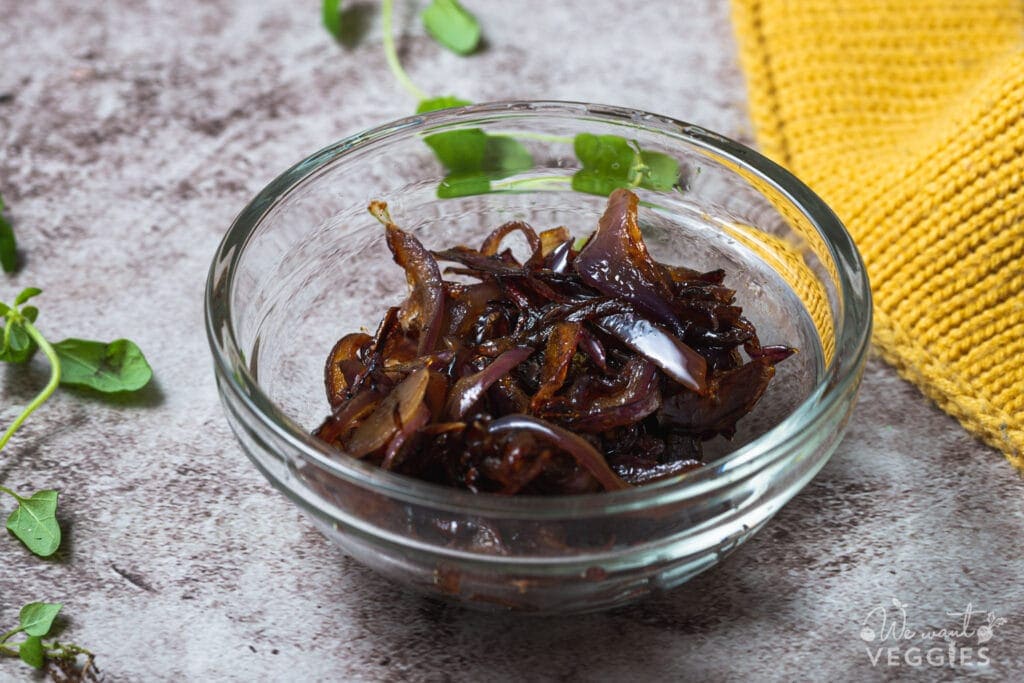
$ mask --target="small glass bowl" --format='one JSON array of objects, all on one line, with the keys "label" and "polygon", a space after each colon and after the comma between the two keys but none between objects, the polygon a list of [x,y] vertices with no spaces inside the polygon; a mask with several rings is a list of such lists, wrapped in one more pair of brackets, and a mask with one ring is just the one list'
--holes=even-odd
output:
[{"label": "small glass bowl", "polygon": [[[408,586],[478,607],[551,613],[606,609],[680,584],[707,569],[750,537],[821,469],[835,449],[852,408],[865,360],[871,325],[870,293],[863,263],[841,222],[815,194],[785,170],[744,146],[696,126],[630,109],[565,102],[501,102],[451,109],[402,119],[341,141],[303,160],[270,183],[236,218],[213,259],[206,290],[206,320],[219,390],[231,425],[245,452],[266,477],[309,515],[322,532],[355,559]],[[593,231],[607,198],[575,190],[573,176],[582,169],[574,148],[584,134],[619,137],[635,149],[668,155],[679,163],[678,183],[658,190],[638,186],[644,237],[655,259],[705,269],[721,267],[763,343],[798,346],[800,353],[781,364],[769,390],[732,441],[707,441],[705,467],[676,478],[621,492],[556,497],[477,495],[414,480],[347,457],[309,435],[329,412],[322,380],[325,357],[338,337],[364,327],[373,330],[386,308],[406,295],[405,277],[386,249],[382,227],[365,211],[371,199],[386,200],[396,222],[432,248],[478,243],[492,228],[511,219],[526,220],[539,229],[565,224],[577,236]],[[484,179],[476,194],[445,199],[453,184],[423,138],[441,133],[482,130],[490,137],[514,137],[531,157]]]}]

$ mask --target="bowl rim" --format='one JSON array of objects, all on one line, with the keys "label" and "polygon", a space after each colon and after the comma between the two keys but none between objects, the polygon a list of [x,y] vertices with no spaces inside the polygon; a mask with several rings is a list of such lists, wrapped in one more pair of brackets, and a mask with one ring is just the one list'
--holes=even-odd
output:
[{"label": "bowl rim", "polygon": [[[544,100],[510,100],[474,104],[404,117],[355,134],[328,145],[290,167],[265,186],[237,215],[217,248],[208,273],[204,299],[205,326],[220,390],[226,392],[277,440],[297,450],[306,461],[346,481],[402,501],[456,513],[537,518],[561,518],[620,513],[710,495],[769,466],[788,454],[803,431],[814,428],[858,381],[866,358],[872,328],[872,302],[866,267],[848,232],[833,211],[805,184],[775,162],[737,141],[693,124],[631,108],[570,101]],[[452,125],[547,117],[626,125],[666,137],[718,156],[760,180],[798,208],[816,229],[837,266],[840,315],[836,333],[836,350],[822,377],[807,397],[784,419],[759,437],[700,469],[673,478],[621,491],[577,495],[507,496],[469,492],[386,471],[357,459],[337,457],[337,450],[317,440],[275,406],[252,375],[235,338],[230,302],[235,268],[251,236],[274,206],[329,164],[356,151],[397,136],[412,136]]]}]

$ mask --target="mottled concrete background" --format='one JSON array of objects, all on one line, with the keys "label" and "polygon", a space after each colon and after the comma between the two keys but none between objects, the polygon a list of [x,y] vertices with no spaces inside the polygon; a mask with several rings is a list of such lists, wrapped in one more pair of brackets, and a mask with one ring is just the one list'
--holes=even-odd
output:
[{"label": "mottled concrete background", "polygon": [[[457,680],[511,679],[676,680],[958,678],[963,675],[1023,680],[1024,634],[1024,485],[999,454],[979,444],[880,362],[871,362],[849,435],[823,473],[758,536],[719,567],[672,594],[618,612],[570,619],[533,620],[472,614],[400,592],[336,552],[248,463],[228,431],[217,400],[202,322],[202,286],[213,249],[239,208],[280,170],[339,137],[409,112],[414,105],[386,72],[375,9],[363,44],[349,51],[333,43],[320,27],[318,2],[130,1],[45,3],[0,0],[0,187],[19,238],[25,267],[16,277],[0,277],[0,299],[29,284],[42,287],[40,327],[49,335],[137,339],[156,368],[156,383],[139,398],[114,406],[85,393],[62,393],[31,418],[0,458],[0,481],[23,491],[59,487],[66,540],[57,559],[40,562],[9,536],[0,536],[0,630],[15,623],[20,604],[37,599],[65,602],[64,636],[93,649],[108,680]],[[487,49],[466,61],[442,51],[424,35],[407,2],[400,2],[403,53],[413,78],[428,91],[486,99],[545,97],[622,104],[687,119],[749,142],[751,136],[725,3],[716,0],[634,3],[605,1],[466,1],[486,27]],[[954,629],[966,604],[1008,620],[992,630],[984,665],[950,665],[941,633],[883,646],[941,648],[941,664],[872,664],[860,630],[871,609],[902,600],[911,630]],[[46,378],[39,358],[31,369],[0,369],[0,424],[8,424]],[[28,672],[18,661],[1,660],[0,679],[19,680]],[[976,649],[983,613],[955,643]]]}]

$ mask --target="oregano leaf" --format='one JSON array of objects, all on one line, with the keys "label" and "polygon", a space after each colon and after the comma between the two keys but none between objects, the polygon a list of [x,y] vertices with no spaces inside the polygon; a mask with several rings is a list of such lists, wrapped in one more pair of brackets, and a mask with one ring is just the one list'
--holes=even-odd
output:
[{"label": "oregano leaf", "polygon": [[422,14],[422,21],[429,34],[439,43],[459,55],[467,55],[475,51],[479,43],[481,32],[479,24],[473,15],[463,8],[457,0],[433,0]]},{"label": "oregano leaf", "polygon": [[34,287],[29,287],[22,290],[17,296],[14,302],[14,306],[19,306],[34,297],[42,293],[42,289]]},{"label": "oregano leaf", "polygon": [[629,186],[628,176],[636,156],[636,152],[623,137],[582,133],[574,137],[574,151],[582,166],[581,170],[575,173],[572,179],[573,190],[607,196],[615,189]]},{"label": "oregano leaf", "polygon": [[502,136],[488,135],[486,143],[483,162],[483,170],[493,174],[498,174],[502,177],[532,168],[533,163],[532,157],[529,152],[520,142],[509,136]]},{"label": "oregano leaf", "polygon": [[322,21],[324,26],[334,38],[340,40],[342,36],[341,11],[340,4],[340,0],[323,0],[322,5]]},{"label": "oregano leaf", "polygon": [[41,640],[40,636],[30,636],[19,644],[18,649],[18,654],[20,659],[31,666],[37,669],[42,669],[45,663],[44,649]]},{"label": "oregano leaf", "polygon": [[53,603],[33,602],[22,607],[19,614],[20,626],[28,635],[42,637],[48,634],[54,620],[62,608],[62,603]]},{"label": "oregano leaf", "polygon": [[659,191],[667,191],[672,189],[678,182],[680,171],[679,161],[669,155],[657,152],[641,151],[641,158],[646,170],[640,183],[641,187]]},{"label": "oregano leaf", "polygon": [[425,137],[424,141],[432,150],[444,167],[451,173],[478,173],[482,171],[487,142],[487,135],[481,129],[468,129],[434,134]]},{"label": "oregano leaf", "polygon": [[56,514],[58,492],[54,490],[43,490],[35,493],[28,499],[18,498],[19,505],[10,515],[6,522],[7,529],[23,542],[30,551],[41,557],[48,557],[56,551],[61,541],[61,531],[56,519]]},{"label": "oregano leaf", "polygon": [[61,384],[85,386],[107,393],[138,390],[147,384],[152,376],[152,370],[138,346],[129,340],[121,339],[108,343],[70,338],[53,344],[61,365]]},{"label": "oregano leaf", "polygon": [[618,136],[581,133],[574,138],[574,151],[582,166],[581,170],[574,174],[571,184],[574,190],[606,196],[617,188],[640,187],[661,191],[670,190],[677,182],[680,169],[678,161],[666,154],[640,150],[624,138]]},{"label": "oregano leaf", "polygon": [[10,346],[14,352],[22,352],[28,350],[32,341],[24,327],[15,323],[11,323]]},{"label": "oregano leaf", "polygon": [[37,320],[39,311],[35,306],[25,306],[20,311],[22,316],[30,321],[34,323]]},{"label": "oregano leaf", "polygon": [[471,104],[471,102],[451,95],[432,98],[420,101],[415,112],[418,114],[449,108],[465,106]]}]

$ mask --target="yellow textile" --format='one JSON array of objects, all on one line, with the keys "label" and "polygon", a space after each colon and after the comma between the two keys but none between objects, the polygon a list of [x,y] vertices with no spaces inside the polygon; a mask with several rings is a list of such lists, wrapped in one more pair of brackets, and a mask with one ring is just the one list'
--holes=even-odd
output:
[{"label": "yellow textile", "polygon": [[852,233],[867,263],[875,300],[875,343],[886,359],[968,429],[1005,453],[1012,464],[1024,470],[1024,47],[1024,0],[734,0],[733,14],[757,137],[764,152],[803,179],[833,208]]}]

